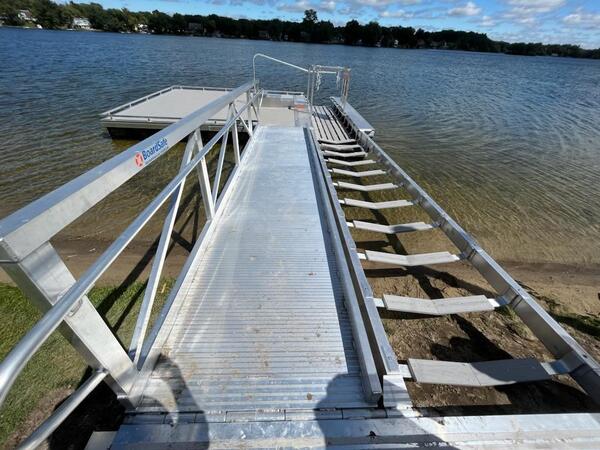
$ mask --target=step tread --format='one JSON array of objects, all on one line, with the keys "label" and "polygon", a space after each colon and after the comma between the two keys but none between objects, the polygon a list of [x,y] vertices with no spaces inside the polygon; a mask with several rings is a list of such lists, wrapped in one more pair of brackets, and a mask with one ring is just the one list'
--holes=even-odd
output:
[{"label": "step tread", "polygon": [[482,387],[487,386],[498,386],[526,382],[548,380],[550,375],[538,360],[531,358],[511,359],[471,363],[415,359],[408,359],[408,366],[412,376],[416,382],[432,384],[441,384]]},{"label": "step tread", "polygon": [[434,299],[424,299],[386,294],[384,294],[383,299],[384,307],[389,310],[394,311],[407,312],[417,314],[442,316],[441,315],[455,314],[471,312],[491,311],[494,310],[494,306],[486,296],[482,295]]}]

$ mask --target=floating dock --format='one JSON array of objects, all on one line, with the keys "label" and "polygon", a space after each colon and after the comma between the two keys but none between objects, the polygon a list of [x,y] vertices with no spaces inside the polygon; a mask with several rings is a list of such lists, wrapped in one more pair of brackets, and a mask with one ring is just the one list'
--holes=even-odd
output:
[{"label": "floating dock", "polygon": [[[350,69],[315,65],[307,69],[267,57],[271,60],[308,73],[307,94],[279,93],[260,89],[255,80],[235,89],[171,88],[116,109],[102,119],[130,127],[141,123],[161,128],[155,134],[0,222],[0,262],[5,270],[45,315],[0,363],[0,405],[20,372],[53,331],[59,328],[92,368],[92,375],[21,445],[31,449],[42,443],[100,382],[107,382],[127,411],[125,420],[117,432],[96,432],[90,440],[89,448],[402,448],[433,445],[454,448],[600,448],[600,414],[588,413],[440,417],[413,404],[404,381],[478,387],[550,380],[559,375],[570,375],[595,401],[600,402],[600,365],[415,182],[373,141],[373,127],[347,102]],[[499,307],[512,308],[555,358],[551,360],[517,359],[466,362],[413,359],[398,361],[386,334],[378,311],[387,309],[425,316],[471,313],[489,314]],[[186,146],[179,172],[78,280],[74,278],[48,240],[73,221],[185,139]],[[168,209],[131,342],[124,348],[85,295],[163,204]],[[375,298],[362,266],[363,260],[393,268],[468,263],[480,272],[496,294],[423,300],[388,294]],[[185,182],[191,177],[198,182],[207,220],[157,319],[149,321]],[[457,249],[409,255],[357,250],[351,229],[388,234],[442,230]],[[393,224],[346,220],[345,209],[422,208],[431,221]],[[313,96],[322,76],[335,74],[341,91],[328,105],[314,105]],[[368,193],[382,190],[394,192],[394,200],[371,202]],[[207,154],[218,148],[215,174],[207,171]],[[224,160],[230,151],[236,166],[224,176]],[[363,191],[364,200],[343,197],[345,191]],[[200,132],[211,126],[215,132],[207,143]],[[370,183],[371,176],[386,177],[386,182]],[[338,176],[351,177],[352,182],[339,181]],[[194,90],[194,100],[182,91]]]},{"label": "floating dock", "polygon": [[[161,90],[116,107],[101,114],[101,124],[111,135],[116,136],[127,135],[137,131],[148,131],[153,132],[164,128],[180,120],[195,111],[229,93],[233,90],[225,88],[184,86],[176,85]],[[304,94],[300,92],[267,91],[262,99],[261,112],[261,120],[265,123],[285,125],[290,123],[294,124],[294,118],[296,111],[307,106]],[[207,120],[200,128],[204,131],[219,131],[227,121],[228,107],[224,107]],[[234,100],[234,105],[239,108],[245,104],[248,100],[245,93]]]}]

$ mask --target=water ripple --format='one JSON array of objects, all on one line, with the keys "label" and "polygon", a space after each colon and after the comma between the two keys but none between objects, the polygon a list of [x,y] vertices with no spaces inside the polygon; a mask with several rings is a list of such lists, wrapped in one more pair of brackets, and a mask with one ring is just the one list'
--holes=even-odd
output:
[{"label": "water ripple", "polygon": [[[305,66],[311,63],[348,65],[352,67],[351,102],[376,128],[378,142],[497,258],[578,263],[600,262],[600,61],[548,58],[536,58],[458,52],[381,49],[217,39],[0,29],[0,131],[5,143],[0,149],[0,218],[125,149],[132,142],[110,140],[100,129],[97,113],[172,84],[237,86],[251,77],[251,55],[260,51]],[[109,237],[126,225],[129,218],[163,187],[178,164],[175,153],[156,165],[145,177],[125,185],[68,231],[77,236]],[[306,89],[304,76],[261,62],[258,71],[263,85],[275,89]],[[324,102],[336,89],[325,81],[317,97]]]}]

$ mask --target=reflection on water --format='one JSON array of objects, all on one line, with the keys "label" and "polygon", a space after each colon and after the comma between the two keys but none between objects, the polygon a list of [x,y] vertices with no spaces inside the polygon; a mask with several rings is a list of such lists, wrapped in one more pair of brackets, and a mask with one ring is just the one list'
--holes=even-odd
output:
[{"label": "reflection on water", "polygon": [[[3,140],[0,149],[0,218],[131,145],[132,141],[111,141],[99,126],[98,113],[171,84],[237,86],[251,77],[251,56],[259,51],[303,65],[311,63],[350,65],[352,69],[350,102],[377,128],[377,141],[495,256],[502,259],[580,263],[600,263],[600,61],[523,57],[455,52],[356,48],[352,47],[179,37],[0,29],[0,130]],[[127,220],[161,189],[178,166],[179,150],[151,169],[152,174],[127,185],[68,231],[75,236],[108,238],[127,224]],[[258,74],[264,86],[275,89],[305,89],[304,76],[287,69],[260,62]],[[331,85],[320,92],[322,99],[334,92]]]}]

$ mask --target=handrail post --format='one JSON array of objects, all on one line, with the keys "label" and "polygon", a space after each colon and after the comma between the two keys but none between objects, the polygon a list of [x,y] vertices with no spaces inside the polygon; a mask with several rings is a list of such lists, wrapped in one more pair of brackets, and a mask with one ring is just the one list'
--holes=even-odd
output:
[{"label": "handrail post", "polygon": [[[0,261],[18,262],[72,222],[135,175],[154,162],[180,141],[234,100],[251,90],[253,84],[249,82],[233,90],[228,92],[172,124],[78,177],[54,191],[49,193],[0,221]],[[140,160],[140,154],[149,156]]]},{"label": "handrail post", "polygon": [[[165,219],[157,250],[154,258],[144,296],[134,331],[129,348],[129,353],[136,365],[138,364],[141,354],[140,350],[142,347],[156,295],[161,273],[163,268],[167,252],[185,184],[184,179],[179,187],[172,196],[172,201]],[[191,161],[197,142],[193,136],[195,132],[189,136],[181,163],[180,171]]]},{"label": "handrail post", "polygon": [[[185,179],[198,165],[212,148],[248,106],[247,104],[234,116],[225,125],[143,210],[76,281],[48,241],[16,261],[2,261],[6,271],[34,303],[38,301],[47,311],[0,362],[0,407],[5,400],[16,379],[33,356],[55,330],[70,324],[72,329],[76,329],[77,340],[70,340],[94,369],[107,371],[110,376],[108,382],[123,402],[132,406],[128,396],[137,373],[129,356],[90,302],[85,298],[88,292],[148,222],[180,186]],[[188,125],[190,121],[199,117],[205,109],[201,109],[166,129],[178,132],[179,140],[173,140],[172,145],[188,135],[202,124],[199,119],[195,128]],[[8,255],[16,256],[18,252],[4,236],[0,242]],[[21,217],[27,207],[10,218]],[[183,125],[187,134],[178,128]],[[6,224],[0,221],[0,230]],[[90,170],[95,176],[98,169]],[[73,187],[72,182],[63,187]],[[133,165],[137,165],[137,161],[129,161]],[[213,201],[209,194],[208,201]],[[84,345],[78,346],[80,340]],[[48,195],[53,198],[55,193]]]},{"label": "handrail post", "polygon": [[[213,183],[213,202],[217,201],[219,190],[222,171],[223,169],[225,156],[226,152],[229,133],[228,129],[224,135],[223,135],[220,149],[216,171],[215,176]],[[227,123],[233,115],[233,104],[229,104],[226,120]]]},{"label": "handrail post", "polygon": [[[215,202],[214,204],[211,188],[207,165],[206,161],[206,157],[203,157],[199,164],[199,169],[198,173],[199,177],[199,182],[207,220],[213,219],[215,212]],[[196,133],[196,138],[198,143],[198,147],[202,149],[202,140],[201,135],[198,130]]]},{"label": "handrail post", "polygon": [[237,166],[240,162],[240,155],[239,140],[237,124],[237,120],[236,119],[232,127],[232,139],[235,162]]},{"label": "handrail post", "polygon": [[[251,114],[251,108],[247,108],[247,115],[246,113],[247,118],[247,122],[248,126],[247,127],[250,135],[252,135],[253,131],[252,117]],[[249,92],[246,92],[246,103],[250,102],[251,97]]]}]

